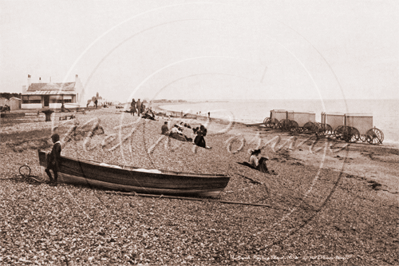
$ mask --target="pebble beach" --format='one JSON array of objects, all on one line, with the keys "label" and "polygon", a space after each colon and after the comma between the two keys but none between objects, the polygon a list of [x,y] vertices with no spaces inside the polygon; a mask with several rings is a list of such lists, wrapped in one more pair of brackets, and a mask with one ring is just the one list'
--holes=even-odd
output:
[{"label": "pebble beach", "polygon": [[[398,204],[399,186],[397,168],[399,149],[365,144],[352,144],[303,134],[294,136],[282,132],[204,117],[196,119],[157,117],[157,121],[142,119],[112,107],[89,111],[85,114],[77,114],[74,120],[46,122],[3,124],[1,128],[0,245],[0,264],[69,265],[132,265],[229,265],[233,264],[252,265],[260,264],[331,265],[353,264],[358,265],[395,265],[399,263],[398,218]],[[263,206],[224,204],[213,200],[194,201],[157,197],[153,198],[110,193],[104,190],[61,183],[54,187],[21,177],[17,171],[22,164],[28,164],[36,177],[44,174],[38,162],[37,148],[51,149],[50,136],[55,130],[64,141],[62,155],[110,164],[127,165],[150,169],[162,169],[183,172],[222,174],[230,176],[230,183],[219,196],[219,200],[259,204]],[[206,141],[210,149],[198,148],[190,142],[183,142],[161,135],[161,127],[166,120],[170,126],[181,121],[191,125],[182,132],[189,137],[193,137],[192,128],[205,123],[208,130]],[[268,168],[276,171],[276,175],[265,174],[239,164],[248,160],[250,149],[260,148],[268,159]],[[65,135],[74,123],[83,134],[68,140]],[[82,125],[89,128],[98,122],[104,132],[96,131],[88,138]]]}]

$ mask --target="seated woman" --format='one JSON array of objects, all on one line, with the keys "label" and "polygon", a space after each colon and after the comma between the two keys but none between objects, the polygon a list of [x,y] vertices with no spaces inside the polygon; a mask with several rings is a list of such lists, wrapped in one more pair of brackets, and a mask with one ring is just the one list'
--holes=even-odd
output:
[{"label": "seated woman", "polygon": [[147,119],[155,120],[155,115],[151,109],[149,108],[148,108],[142,117],[142,118]]},{"label": "seated woman", "polygon": [[182,133],[179,129],[178,125],[175,125],[171,130],[169,134],[169,136],[178,140],[183,141],[187,141],[191,142],[192,140],[193,139],[189,138]]},{"label": "seated woman", "polygon": [[269,173],[266,162],[269,159],[266,157],[262,157],[258,158],[261,152],[260,148],[252,152],[250,157],[249,162],[252,166],[254,168],[260,171],[265,173]]},{"label": "seated woman", "polygon": [[[263,157],[259,158],[261,151],[262,150],[258,149],[251,152],[251,155],[249,159],[249,163],[247,162],[242,163],[242,164],[250,167],[260,171],[261,172],[266,173],[270,173],[267,167],[266,161],[269,159],[267,157]],[[273,170],[272,169],[272,174],[275,174]]]}]

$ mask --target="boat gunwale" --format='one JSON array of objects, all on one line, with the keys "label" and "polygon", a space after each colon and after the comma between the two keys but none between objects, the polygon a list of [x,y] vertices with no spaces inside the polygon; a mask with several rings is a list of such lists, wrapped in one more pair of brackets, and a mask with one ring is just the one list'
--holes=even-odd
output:
[{"label": "boat gunwale", "polygon": [[[222,174],[199,174],[187,172],[177,172],[168,170],[156,169],[149,169],[131,166],[115,165],[101,165],[102,163],[94,161],[82,159],[83,160],[77,160],[73,158],[66,156],[61,156],[62,159],[66,159],[72,161],[78,162],[79,163],[83,163],[97,167],[100,167],[108,169],[116,170],[124,172],[133,172],[143,174],[153,175],[182,176],[192,177],[205,178],[226,178],[230,179],[230,177],[226,175]],[[160,173],[143,171],[139,171],[138,169],[151,170],[158,170],[162,172]],[[46,154],[46,152],[44,151],[39,149],[38,152]],[[40,155],[39,157],[39,162],[40,160]],[[113,166],[117,166],[118,167],[113,167]]]}]

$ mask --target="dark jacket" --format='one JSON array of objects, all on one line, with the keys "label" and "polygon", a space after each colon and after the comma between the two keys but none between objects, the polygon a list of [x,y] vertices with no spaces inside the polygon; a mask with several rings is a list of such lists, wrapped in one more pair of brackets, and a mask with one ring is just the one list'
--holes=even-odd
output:
[{"label": "dark jacket", "polygon": [[57,141],[53,146],[52,150],[48,155],[48,168],[54,168],[59,169],[60,160],[61,154],[61,150],[62,150],[60,142]]},{"label": "dark jacket", "polygon": [[162,125],[161,129],[163,135],[164,133],[164,135],[168,134],[168,132],[169,130],[167,125],[165,123],[164,125]]},{"label": "dark jacket", "polygon": [[194,142],[197,146],[201,147],[206,148],[206,143],[204,137],[207,133],[207,129],[205,128],[201,128],[195,133],[197,134],[194,140]]}]

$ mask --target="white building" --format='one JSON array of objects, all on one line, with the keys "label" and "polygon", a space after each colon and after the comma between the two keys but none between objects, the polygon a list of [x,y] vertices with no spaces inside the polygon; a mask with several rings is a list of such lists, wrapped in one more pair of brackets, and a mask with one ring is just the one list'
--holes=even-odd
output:
[{"label": "white building", "polygon": [[23,86],[22,97],[22,101],[21,108],[24,109],[56,108],[61,108],[63,102],[66,109],[67,108],[73,108],[79,106],[79,92],[83,92],[83,86],[77,74],[74,82],[56,83],[43,83],[39,77],[39,83],[31,83],[31,77],[32,76],[28,75],[28,86]]}]

